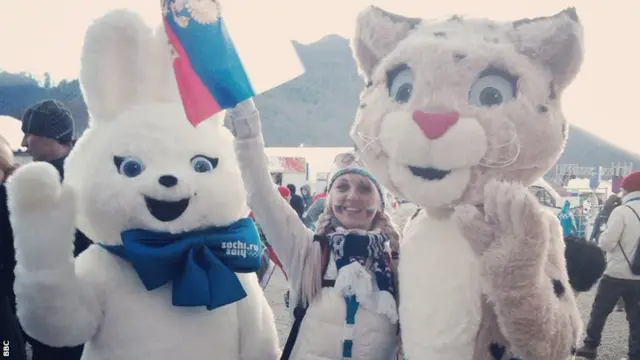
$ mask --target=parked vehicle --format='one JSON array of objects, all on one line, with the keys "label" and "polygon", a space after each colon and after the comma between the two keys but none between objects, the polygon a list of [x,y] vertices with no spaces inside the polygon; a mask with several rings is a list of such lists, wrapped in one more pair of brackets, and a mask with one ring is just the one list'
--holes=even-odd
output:
[{"label": "parked vehicle", "polygon": [[534,184],[529,187],[529,189],[536,197],[541,204],[546,207],[553,211],[556,215],[559,213],[563,204],[566,199],[561,196],[548,182],[541,178],[537,180]]}]

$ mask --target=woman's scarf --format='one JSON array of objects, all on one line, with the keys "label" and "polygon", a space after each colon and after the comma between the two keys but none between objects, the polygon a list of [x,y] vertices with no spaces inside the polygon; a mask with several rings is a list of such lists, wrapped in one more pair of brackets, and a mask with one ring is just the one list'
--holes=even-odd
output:
[{"label": "woman's scarf", "polygon": [[391,264],[391,253],[389,241],[386,235],[379,232],[349,231],[340,226],[336,226],[327,236],[329,247],[333,253],[338,272],[334,287],[345,297],[355,296],[358,303],[363,307],[371,311],[388,316],[393,323],[398,322],[398,315],[396,301],[396,289]]}]

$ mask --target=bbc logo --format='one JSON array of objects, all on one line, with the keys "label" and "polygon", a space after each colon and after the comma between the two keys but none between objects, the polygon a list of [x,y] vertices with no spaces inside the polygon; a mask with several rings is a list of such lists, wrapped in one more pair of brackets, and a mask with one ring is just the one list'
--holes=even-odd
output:
[{"label": "bbc logo", "polygon": [[3,340],[2,345],[2,356],[6,358],[8,358],[10,355],[10,342],[7,340]]}]

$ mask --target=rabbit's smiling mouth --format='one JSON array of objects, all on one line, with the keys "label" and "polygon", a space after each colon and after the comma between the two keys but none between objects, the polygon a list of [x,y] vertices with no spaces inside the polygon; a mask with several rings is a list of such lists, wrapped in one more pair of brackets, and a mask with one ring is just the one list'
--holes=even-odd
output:
[{"label": "rabbit's smiling mouth", "polygon": [[186,198],[181,200],[175,201],[166,201],[154,199],[145,195],[145,201],[147,208],[153,217],[162,222],[169,222],[175,220],[181,216],[186,210],[189,204],[190,198]]},{"label": "rabbit's smiling mouth", "polygon": [[418,167],[409,165],[408,167],[412,174],[419,177],[429,181],[434,180],[441,180],[451,173],[451,170],[443,170],[431,167]]}]

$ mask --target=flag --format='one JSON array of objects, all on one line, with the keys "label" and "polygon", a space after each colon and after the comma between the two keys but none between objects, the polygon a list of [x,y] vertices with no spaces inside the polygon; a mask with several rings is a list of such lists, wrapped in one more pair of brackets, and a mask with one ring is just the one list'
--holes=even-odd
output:
[{"label": "flag", "polygon": [[[233,107],[256,94],[237,49],[231,38],[224,19],[221,14],[219,1],[214,0],[206,1],[162,0],[163,16],[163,24],[172,49],[173,67],[181,98],[187,118],[194,126],[221,111]],[[278,78],[279,84],[291,78]],[[256,34],[256,41],[260,41],[260,34]]]}]

